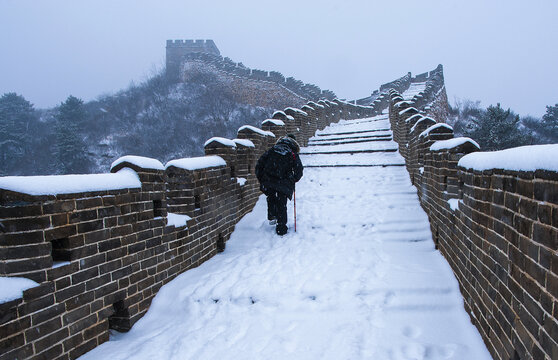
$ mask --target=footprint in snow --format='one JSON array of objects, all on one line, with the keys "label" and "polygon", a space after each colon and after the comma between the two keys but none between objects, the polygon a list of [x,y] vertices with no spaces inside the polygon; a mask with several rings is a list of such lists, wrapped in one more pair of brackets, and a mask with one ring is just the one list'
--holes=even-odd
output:
[{"label": "footprint in snow", "polygon": [[419,327],[414,326],[410,325],[412,326],[408,326],[404,327],[402,332],[404,336],[408,337],[413,339],[418,337],[421,335],[422,331]]}]

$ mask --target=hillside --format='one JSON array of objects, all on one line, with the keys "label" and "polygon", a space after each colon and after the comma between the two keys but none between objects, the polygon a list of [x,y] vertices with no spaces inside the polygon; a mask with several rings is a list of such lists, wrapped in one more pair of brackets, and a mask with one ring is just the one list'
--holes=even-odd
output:
[{"label": "hillside", "polygon": [[[301,106],[309,100],[318,100],[322,95],[333,99],[333,93],[291,78],[285,79],[280,73],[248,69],[224,57],[195,53],[182,60],[181,80],[170,79],[164,71],[139,84],[113,94],[101,96],[97,99],[83,104],[84,118],[76,122],[77,132],[76,137],[80,139],[79,166],[63,166],[63,162],[57,154],[57,118],[59,108],[34,111],[34,115],[27,125],[25,147],[0,167],[0,175],[33,175],[73,173],[92,173],[107,172],[112,161],[124,155],[132,154],[156,158],[164,162],[176,158],[202,155],[203,143],[212,136],[234,138],[239,127],[246,124],[258,126],[276,110],[291,106]],[[278,82],[282,78],[285,85]]]}]

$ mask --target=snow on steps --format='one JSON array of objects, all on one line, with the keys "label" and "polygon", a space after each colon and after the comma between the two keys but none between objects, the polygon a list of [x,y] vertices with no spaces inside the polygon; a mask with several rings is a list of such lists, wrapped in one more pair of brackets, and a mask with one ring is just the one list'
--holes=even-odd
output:
[{"label": "snow on steps", "polygon": [[[458,284],[449,266],[435,249],[428,219],[421,207],[406,169],[387,165],[404,164],[398,152],[356,153],[353,154],[303,154],[303,161],[307,168],[301,182],[297,184],[297,233],[293,233],[292,202],[288,204],[290,233],[279,239],[267,223],[265,197],[261,197],[255,208],[238,223],[224,253],[181,275],[163,287],[154,300],[148,313],[127,334],[115,334],[111,340],[83,356],[84,360],[165,359],[424,359],[491,359],[482,340],[465,312]],[[334,165],[334,167],[312,168],[313,164]],[[356,164],[366,164],[379,167],[360,167]],[[348,149],[359,144],[344,144]]]}]

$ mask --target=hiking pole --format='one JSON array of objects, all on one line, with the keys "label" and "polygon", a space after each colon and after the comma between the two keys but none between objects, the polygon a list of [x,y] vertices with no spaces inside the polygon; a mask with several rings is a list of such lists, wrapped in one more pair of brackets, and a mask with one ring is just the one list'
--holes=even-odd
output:
[{"label": "hiking pole", "polygon": [[293,200],[294,202],[294,230],[296,233],[296,190],[294,190]]}]

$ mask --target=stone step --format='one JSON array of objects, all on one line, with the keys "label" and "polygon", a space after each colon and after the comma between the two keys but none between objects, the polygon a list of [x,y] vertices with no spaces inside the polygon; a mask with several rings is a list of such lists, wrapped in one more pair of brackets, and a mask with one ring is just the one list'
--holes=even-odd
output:
[{"label": "stone step", "polygon": [[369,133],[374,132],[378,132],[383,131],[383,132],[387,131],[391,131],[391,129],[389,128],[384,128],[380,129],[369,130],[355,131],[341,132],[323,133],[319,133],[314,136],[320,137],[318,136],[329,136],[336,135],[334,136],[342,135],[361,134]]},{"label": "stone step", "polygon": [[406,166],[403,164],[368,164],[370,165],[362,164],[338,164],[334,165],[326,164],[322,165],[316,164],[318,165],[306,165],[305,168],[325,168],[346,167],[399,167]]},{"label": "stone step", "polygon": [[381,134],[364,134],[353,136],[337,136],[334,135],[331,137],[324,138],[326,137],[318,138],[314,137],[309,140],[309,142],[326,142],[328,141],[347,140],[368,139],[386,137],[392,137],[391,131],[390,133],[385,132],[387,133]]},{"label": "stone step", "polygon": [[374,149],[352,150],[348,150],[326,151],[304,152],[299,153],[301,154],[299,155],[307,155],[328,154],[350,154],[369,153],[390,152],[397,152],[398,150],[399,149],[392,148],[388,148],[386,149]]},{"label": "stone step", "polygon": [[361,138],[343,138],[337,141],[325,140],[317,140],[309,142],[308,146],[328,146],[342,144],[362,143],[366,142],[383,141],[390,141],[393,139],[391,135],[387,135],[385,136],[379,136],[372,138],[373,137]]}]

